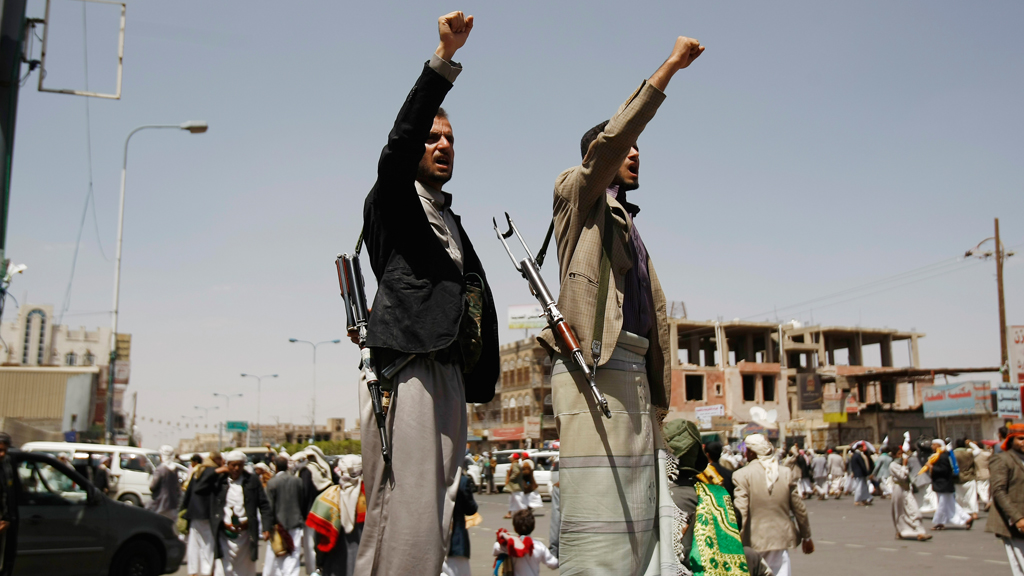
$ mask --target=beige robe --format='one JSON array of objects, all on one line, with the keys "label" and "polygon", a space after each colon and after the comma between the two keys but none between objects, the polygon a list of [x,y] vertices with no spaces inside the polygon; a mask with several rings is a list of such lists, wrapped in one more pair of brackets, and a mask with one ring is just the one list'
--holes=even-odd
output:
[{"label": "beige robe", "polygon": [[915,539],[920,535],[927,534],[921,523],[921,514],[911,488],[908,467],[894,460],[890,466],[890,476],[893,480],[892,501],[892,513],[897,535],[902,538]]}]

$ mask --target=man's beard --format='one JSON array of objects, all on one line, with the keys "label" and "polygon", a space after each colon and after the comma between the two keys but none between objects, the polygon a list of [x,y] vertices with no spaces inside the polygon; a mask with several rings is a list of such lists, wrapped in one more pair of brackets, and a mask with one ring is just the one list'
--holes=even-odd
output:
[{"label": "man's beard", "polygon": [[438,188],[449,181],[452,176],[451,172],[444,174],[430,167],[419,165],[417,172],[417,181],[426,182],[437,185]]}]

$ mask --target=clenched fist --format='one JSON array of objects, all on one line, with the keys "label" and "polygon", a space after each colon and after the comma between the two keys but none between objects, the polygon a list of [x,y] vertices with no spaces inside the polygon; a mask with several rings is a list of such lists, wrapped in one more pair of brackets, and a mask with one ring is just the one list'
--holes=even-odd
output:
[{"label": "clenched fist", "polygon": [[466,16],[459,10],[440,17],[438,21],[438,28],[440,40],[439,45],[435,53],[441,58],[447,61],[451,60],[457,50],[464,46],[473,26],[473,16]]},{"label": "clenched fist", "polygon": [[680,36],[676,41],[669,59],[678,70],[688,67],[705,49],[697,40],[688,37]]}]

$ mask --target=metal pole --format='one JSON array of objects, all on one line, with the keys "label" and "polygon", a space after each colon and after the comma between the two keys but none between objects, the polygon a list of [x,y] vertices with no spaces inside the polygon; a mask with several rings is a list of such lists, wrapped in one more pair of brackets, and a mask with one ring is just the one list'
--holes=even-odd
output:
[{"label": "metal pole", "polygon": [[[1000,367],[1008,367],[1008,345],[1007,340],[1003,277],[1003,264],[1004,258],[1003,245],[1001,244],[999,226],[999,219],[995,218],[996,269],[997,273],[998,297],[1000,332],[1001,361]],[[1002,371],[1002,382],[1010,382],[1010,374],[1008,370]]]},{"label": "metal pole", "polygon": [[316,401],[316,355],[317,345],[313,345],[313,380],[312,405],[311,438],[310,436],[309,444],[314,444],[315,440]]},{"label": "metal pole", "polygon": [[181,125],[144,125],[133,129],[126,138],[124,148],[122,169],[120,185],[120,195],[114,281],[114,287],[112,317],[112,326],[106,409],[106,432],[108,439],[108,443],[113,444],[114,438],[114,419],[113,415],[114,401],[114,384],[117,354],[116,349],[119,308],[119,288],[122,254],[123,231],[125,203],[126,171],[129,142],[133,135],[143,129],[167,129],[172,128],[181,129]]}]

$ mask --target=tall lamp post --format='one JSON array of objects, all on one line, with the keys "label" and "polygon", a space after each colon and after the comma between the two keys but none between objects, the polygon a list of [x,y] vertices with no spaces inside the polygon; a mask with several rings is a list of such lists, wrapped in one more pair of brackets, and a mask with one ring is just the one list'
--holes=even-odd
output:
[{"label": "tall lamp post", "polygon": [[[965,257],[974,257],[982,259],[995,258],[996,263],[998,303],[1001,352],[1000,364],[1003,382],[1010,382],[1010,373],[1008,369],[1008,344],[1007,339],[1003,279],[1003,265],[1006,258],[1015,255],[1013,251],[1007,252],[1000,239],[999,224],[999,219],[995,218],[995,235],[982,241],[976,246],[965,253]],[[990,240],[994,241],[995,251],[980,252],[981,246]]]},{"label": "tall lamp post", "polygon": [[204,414],[204,429],[208,427],[208,415],[210,410],[216,410],[220,408],[218,406],[206,407],[196,405],[194,408],[198,411],[202,411]]},{"label": "tall lamp post", "polygon": [[312,342],[293,338],[289,338],[289,342],[294,343],[305,343],[310,345],[313,349],[313,383],[311,435],[309,440],[309,444],[313,444],[315,439],[316,399],[316,350],[319,345],[326,344],[337,344],[342,341],[339,339],[329,340],[316,343]]},{"label": "tall lamp post", "polygon": [[274,374],[259,376],[243,373],[242,372],[241,377],[249,377],[257,379],[257,384],[258,388],[257,393],[257,417],[256,421],[257,429],[257,442],[262,444],[262,439],[260,423],[261,399],[261,382],[262,378],[267,377],[277,378],[279,374]]},{"label": "tall lamp post", "polygon": [[119,302],[119,289],[122,249],[125,199],[126,169],[127,165],[128,147],[131,137],[137,132],[147,129],[181,129],[193,134],[205,133],[208,129],[208,124],[204,121],[189,121],[182,124],[174,125],[143,125],[132,130],[125,139],[121,181],[117,240],[115,266],[111,340],[110,345],[109,375],[107,387],[106,410],[106,434],[110,444],[114,444],[114,419],[113,415],[114,401],[114,385],[117,354],[116,348],[117,340]]},{"label": "tall lamp post", "polygon": [[215,393],[212,396],[224,398],[226,405],[226,410],[224,420],[224,424],[221,425],[218,431],[218,452],[222,449],[223,445],[222,440],[222,433],[226,427],[226,423],[230,416],[230,399],[233,397],[242,397],[243,393],[229,394]]}]

